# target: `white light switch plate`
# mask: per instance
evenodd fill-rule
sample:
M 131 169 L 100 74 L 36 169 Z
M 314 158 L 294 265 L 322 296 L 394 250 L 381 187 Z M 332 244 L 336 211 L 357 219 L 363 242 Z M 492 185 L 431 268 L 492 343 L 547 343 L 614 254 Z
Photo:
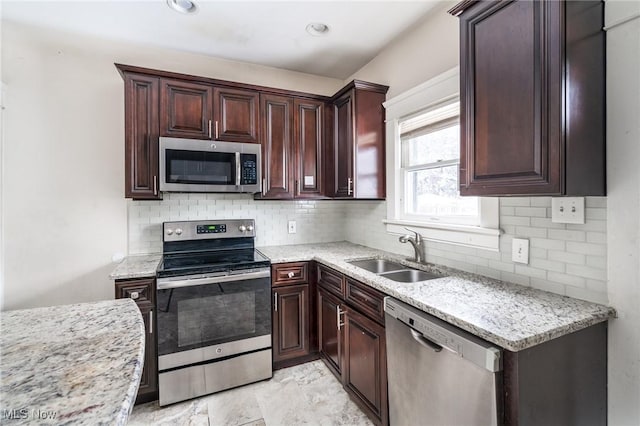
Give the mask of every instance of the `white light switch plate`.
M 295 234 L 297 230 L 296 227 L 296 221 L 292 220 L 291 220 L 289 221 L 288 222 L 288 233 L 291 234 Z
M 514 262 L 528 264 L 529 262 L 529 239 L 520 239 L 514 238 L 512 241 L 512 259 Z
M 552 198 L 552 223 L 560 223 L 583 224 L 585 223 L 585 201 L 584 197 L 561 197 L 557 198 Z

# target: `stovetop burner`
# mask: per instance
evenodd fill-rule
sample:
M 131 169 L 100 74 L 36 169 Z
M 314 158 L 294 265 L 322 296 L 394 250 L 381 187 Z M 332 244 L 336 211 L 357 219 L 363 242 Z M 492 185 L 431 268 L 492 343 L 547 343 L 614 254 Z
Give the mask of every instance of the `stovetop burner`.
M 165 254 L 158 270 L 158 276 L 163 277 L 202 274 L 226 271 L 231 271 L 263 267 L 268 267 L 270 264 L 270 260 L 257 250 L 253 249 L 246 250 L 236 250 L 192 252 Z
M 157 272 L 158 277 L 166 277 L 196 275 L 220 272 L 229 272 L 250 269 L 270 267 L 270 260 L 254 248 L 255 234 L 255 224 L 253 219 L 231 219 L 225 220 L 167 222 L 163 223 L 163 259 Z

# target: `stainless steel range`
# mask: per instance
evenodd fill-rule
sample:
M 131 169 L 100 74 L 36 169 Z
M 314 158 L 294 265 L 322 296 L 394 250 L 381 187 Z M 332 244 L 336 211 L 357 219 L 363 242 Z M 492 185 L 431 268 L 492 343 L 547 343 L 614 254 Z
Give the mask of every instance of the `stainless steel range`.
M 164 222 L 163 227 L 163 260 L 158 271 L 157 296 L 159 391 L 159 404 L 164 405 L 227 389 L 272 377 L 270 261 L 254 248 L 255 225 L 253 220 Z

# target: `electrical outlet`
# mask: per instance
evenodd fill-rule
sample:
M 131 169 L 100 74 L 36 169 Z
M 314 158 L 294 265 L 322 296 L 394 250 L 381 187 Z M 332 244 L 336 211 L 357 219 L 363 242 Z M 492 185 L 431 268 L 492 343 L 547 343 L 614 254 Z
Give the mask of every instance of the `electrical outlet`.
M 288 233 L 291 234 L 295 234 L 297 230 L 296 227 L 296 222 L 295 220 L 291 220 L 289 221 L 288 222 Z
M 512 241 L 512 261 L 519 263 L 529 264 L 529 239 L 520 239 L 514 238 Z
M 552 198 L 552 223 L 560 223 L 583 224 L 585 223 L 585 201 L 584 197 L 563 197 L 559 198 Z

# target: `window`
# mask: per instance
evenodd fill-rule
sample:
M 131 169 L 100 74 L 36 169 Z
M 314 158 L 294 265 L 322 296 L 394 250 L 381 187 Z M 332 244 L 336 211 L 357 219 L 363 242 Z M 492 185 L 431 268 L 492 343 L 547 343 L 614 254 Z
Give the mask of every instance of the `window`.
M 500 232 L 498 228 L 499 216 L 498 198 L 459 197 L 460 126 L 459 121 L 459 72 L 455 68 L 385 102 L 386 114 L 387 154 L 387 218 L 384 222 L 390 234 L 406 234 L 406 227 L 417 231 L 426 239 L 436 241 L 498 251 Z
M 401 165 L 404 188 L 402 203 L 402 217 L 411 220 L 474 225 L 479 225 L 479 202 L 477 197 L 460 197 L 458 185 L 460 148 L 459 102 L 455 101 L 444 105 L 440 105 L 412 117 L 400 120 L 399 127 L 401 150 Z

